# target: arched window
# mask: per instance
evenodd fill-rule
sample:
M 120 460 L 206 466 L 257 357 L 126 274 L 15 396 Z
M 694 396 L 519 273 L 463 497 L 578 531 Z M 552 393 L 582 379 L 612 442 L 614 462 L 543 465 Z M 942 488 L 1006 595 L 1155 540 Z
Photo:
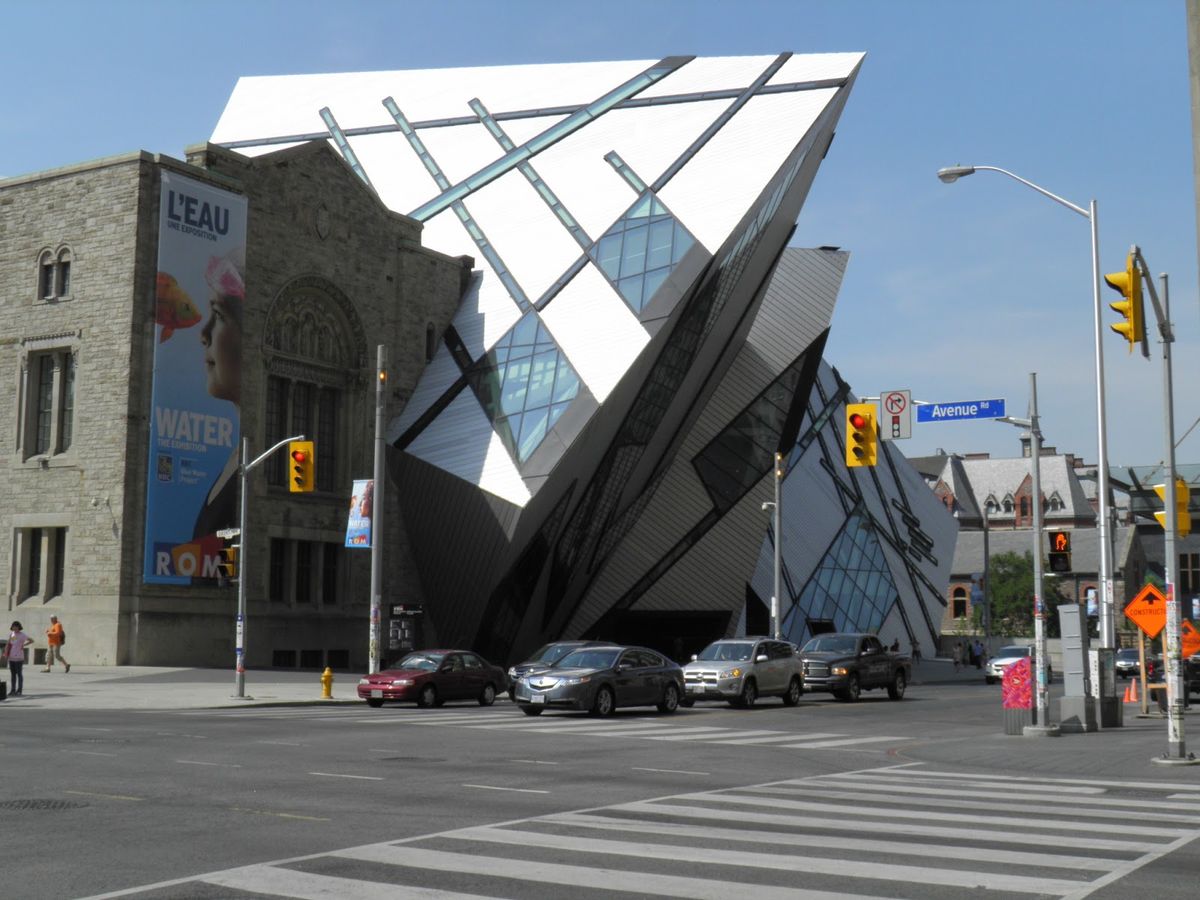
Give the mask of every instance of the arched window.
M 52 301 L 69 299 L 71 288 L 71 276 L 72 254 L 69 248 L 61 247 L 56 251 L 46 249 L 39 253 L 37 271 L 37 299 L 41 301 Z
M 967 613 L 967 593 L 964 587 L 957 587 L 953 589 L 952 600 L 952 614 L 955 619 L 965 618 Z

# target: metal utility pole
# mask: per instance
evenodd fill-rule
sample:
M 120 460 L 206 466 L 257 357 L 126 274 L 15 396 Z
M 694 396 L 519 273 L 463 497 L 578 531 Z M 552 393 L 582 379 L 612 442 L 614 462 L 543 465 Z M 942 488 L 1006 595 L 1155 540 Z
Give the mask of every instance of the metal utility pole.
M 783 477 L 783 455 L 777 451 L 774 455 L 774 553 L 773 567 L 774 582 L 771 613 L 772 621 L 771 625 L 772 637 L 778 640 L 781 636 L 780 610 L 781 604 L 781 559 L 782 525 L 781 484 Z
M 250 472 L 277 450 L 290 442 L 306 440 L 306 435 L 300 434 L 280 441 L 254 460 L 249 462 L 249 438 L 242 437 L 239 471 L 240 506 L 239 519 L 238 605 L 235 635 L 236 669 L 234 699 L 252 699 L 245 696 L 245 667 L 246 597 L 248 548 L 250 543 L 247 527 L 248 495 L 248 477 Z
M 384 510 L 385 458 L 384 414 L 385 410 L 385 390 L 387 378 L 387 351 L 385 345 L 381 344 L 377 346 L 377 371 L 375 401 L 375 429 L 373 483 L 373 495 L 371 515 L 371 554 L 370 609 L 368 671 L 373 674 L 380 671 L 380 660 L 383 552 L 382 545 Z
M 1131 255 L 1139 266 L 1153 306 L 1163 344 L 1163 387 L 1166 475 L 1165 479 L 1164 506 L 1166 624 L 1164 654 L 1166 666 L 1168 737 L 1167 753 L 1153 761 L 1174 764 L 1192 764 L 1198 761 L 1186 752 L 1183 718 L 1183 703 L 1187 696 L 1183 678 L 1181 643 L 1182 616 L 1176 589 L 1176 575 L 1178 564 L 1175 545 L 1178 531 L 1178 515 L 1173 407 L 1173 385 L 1171 346 L 1174 340 L 1169 315 L 1168 275 L 1161 274 L 1163 293 L 1161 305 L 1147 266 L 1137 245 L 1131 247 Z

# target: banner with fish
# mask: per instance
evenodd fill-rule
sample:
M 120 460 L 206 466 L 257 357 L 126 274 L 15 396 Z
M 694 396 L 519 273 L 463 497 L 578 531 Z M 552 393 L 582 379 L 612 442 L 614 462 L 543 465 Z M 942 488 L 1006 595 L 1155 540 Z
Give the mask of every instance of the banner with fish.
M 144 582 L 189 585 L 197 579 L 216 579 L 223 541 L 215 532 L 238 525 L 238 467 L 247 202 L 243 196 L 163 169 L 161 179 L 158 258 L 154 299 L 155 354 L 151 405 Z

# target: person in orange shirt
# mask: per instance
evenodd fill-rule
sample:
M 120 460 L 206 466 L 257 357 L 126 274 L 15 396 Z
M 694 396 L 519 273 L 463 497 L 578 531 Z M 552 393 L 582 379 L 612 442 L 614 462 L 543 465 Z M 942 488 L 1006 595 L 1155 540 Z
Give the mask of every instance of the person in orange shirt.
M 65 673 L 69 673 L 71 666 L 62 656 L 62 647 L 65 641 L 65 632 L 56 615 L 50 615 L 50 627 L 46 630 L 47 642 L 46 668 L 40 671 L 44 673 L 50 672 L 55 661 L 61 662 L 65 668 Z

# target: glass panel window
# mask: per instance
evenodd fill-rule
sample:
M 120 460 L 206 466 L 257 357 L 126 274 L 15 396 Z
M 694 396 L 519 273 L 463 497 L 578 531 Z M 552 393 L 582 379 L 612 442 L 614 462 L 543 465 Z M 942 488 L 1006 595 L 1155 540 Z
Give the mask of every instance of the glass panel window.
M 54 295 L 55 267 L 52 262 L 46 262 L 41 265 L 40 275 L 39 296 L 43 299 L 52 299 Z
M 34 527 L 27 532 L 29 544 L 26 597 L 37 596 L 41 590 L 41 576 L 43 529 Z
M 40 454 L 49 452 L 51 444 L 51 427 L 53 419 L 54 377 L 55 360 L 52 354 L 45 354 L 38 359 L 38 372 L 36 418 L 37 428 L 34 452 Z
M 71 262 L 68 260 L 63 260 L 59 262 L 58 283 L 58 296 L 63 297 L 68 295 L 70 291 L 70 284 Z
M 265 419 L 266 441 L 268 448 L 287 436 L 287 403 L 289 383 L 284 379 L 274 376 L 269 376 L 267 382 Z M 280 485 L 284 484 L 284 462 L 281 454 L 275 453 L 266 462 L 266 479 L 269 484 Z
M 66 528 L 54 528 L 53 533 L 53 545 L 50 571 L 51 585 L 50 596 L 55 597 L 64 595 L 65 575 Z
M 305 541 L 299 541 L 295 543 L 296 559 L 295 602 L 299 604 L 308 604 L 312 602 L 313 555 L 311 542 Z
M 328 389 L 324 389 L 319 392 L 315 451 L 317 460 L 316 471 L 316 489 L 323 491 L 335 491 L 337 480 L 338 444 L 337 419 L 338 392 Z
M 292 399 L 291 410 L 292 416 L 290 434 L 311 434 L 313 385 L 301 382 L 292 384 Z
M 328 606 L 336 605 L 339 601 L 338 583 L 340 550 L 339 545 L 334 543 L 324 543 L 323 548 L 322 575 L 322 604 Z
M 287 543 L 284 539 L 272 538 L 270 542 L 269 553 L 269 578 L 268 591 L 269 601 L 273 603 L 285 603 L 285 570 Z
M 59 422 L 59 451 L 65 451 L 71 447 L 73 433 L 73 418 L 75 375 L 76 367 L 74 355 L 68 352 L 64 355 L 62 374 L 62 398 Z

